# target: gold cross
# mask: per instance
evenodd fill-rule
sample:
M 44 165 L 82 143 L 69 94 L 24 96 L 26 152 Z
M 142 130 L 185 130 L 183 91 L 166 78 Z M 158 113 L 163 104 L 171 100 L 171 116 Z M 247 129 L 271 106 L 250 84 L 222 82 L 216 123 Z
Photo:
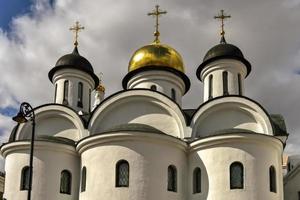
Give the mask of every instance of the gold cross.
M 155 38 L 154 42 L 157 43 L 161 42 L 159 40 L 159 36 L 160 34 L 158 28 L 159 30 L 159 20 L 158 22 L 160 15 L 165 14 L 167 14 L 167 11 L 163 11 L 159 9 L 159 5 L 156 5 L 155 8 L 157 9 L 153 10 L 153 12 L 152 13 L 148 13 L 148 16 L 152 16 L 156 17 L 156 22 L 155 27 L 156 29 L 154 33 Z
M 231 17 L 230 15 L 226 15 L 224 12 L 224 10 L 221 10 L 219 14 L 216 16 L 214 16 L 214 19 L 218 19 L 221 20 L 221 33 L 220 33 L 223 38 L 225 34 L 224 27 L 224 22 L 226 19 L 227 18 L 231 18 Z
M 84 27 L 80 25 L 78 21 L 76 21 L 74 26 L 72 28 L 71 26 L 69 30 L 73 31 L 75 34 L 75 39 L 74 44 L 77 48 L 78 44 L 78 34 L 82 29 L 83 31 Z

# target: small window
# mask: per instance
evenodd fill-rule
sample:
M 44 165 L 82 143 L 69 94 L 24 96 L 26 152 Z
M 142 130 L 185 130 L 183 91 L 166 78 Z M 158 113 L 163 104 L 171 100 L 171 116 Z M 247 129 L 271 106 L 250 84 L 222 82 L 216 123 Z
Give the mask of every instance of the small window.
M 63 103 L 64 105 L 68 105 L 68 96 L 69 86 L 69 82 L 70 81 L 66 80 L 64 82 L 64 88 L 63 99 Z
M 244 187 L 244 171 L 242 163 L 238 162 L 235 162 L 230 165 L 230 189 L 243 189 Z
M 176 93 L 175 89 L 172 88 L 171 91 L 171 97 L 175 102 L 176 100 Z
M 241 78 L 241 74 L 238 74 L 238 83 L 239 95 L 242 95 L 242 85 Z
M 288 171 L 288 172 L 292 170 L 292 167 L 290 162 L 289 161 L 287 165 Z
M 87 191 L 86 190 L 86 168 L 85 165 L 82 169 L 81 178 L 81 192 Z
M 276 193 L 276 173 L 274 165 L 273 167 L 272 165 L 269 169 L 270 186 L 270 191 Z
M 193 191 L 194 195 L 196 193 L 201 193 L 201 169 L 198 167 L 194 169 L 193 176 Z
M 175 166 L 171 165 L 168 168 L 168 183 L 167 187 L 168 191 L 176 192 L 177 190 L 177 171 Z
M 156 85 L 151 85 L 150 89 L 154 91 L 157 91 L 157 89 Z
M 21 180 L 20 189 L 23 190 L 29 190 L 29 184 L 30 168 L 27 166 L 26 166 L 22 169 L 21 174 Z
M 65 194 L 71 194 L 71 187 L 72 181 L 72 177 L 71 173 L 67 170 L 63 170 L 61 173 L 60 189 L 60 193 Z
M 129 163 L 125 160 L 120 160 L 116 165 L 116 187 L 129 187 Z
M 223 75 L 223 95 L 228 95 L 228 72 L 226 71 L 224 71 L 222 75 Z
M 84 83 L 80 82 L 78 84 L 78 101 L 77 106 L 81 108 L 83 107 L 83 101 L 82 103 L 83 99 L 83 84 Z
M 91 89 L 89 89 L 89 113 L 91 110 L 91 96 L 92 94 Z
M 54 103 L 56 103 L 57 91 L 57 84 L 55 84 L 55 92 L 54 99 Z
M 208 93 L 209 91 L 209 96 L 208 94 L 209 97 L 207 98 L 211 99 L 214 97 L 212 96 L 213 90 L 213 75 L 210 75 L 209 78 L 209 88 L 208 86 L 209 90 Z

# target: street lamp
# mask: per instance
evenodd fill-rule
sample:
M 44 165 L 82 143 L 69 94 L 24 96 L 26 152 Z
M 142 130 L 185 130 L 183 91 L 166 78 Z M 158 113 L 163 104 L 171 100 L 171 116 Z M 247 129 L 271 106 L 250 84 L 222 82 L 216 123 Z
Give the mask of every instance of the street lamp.
M 18 113 L 15 117 L 12 118 L 13 120 L 19 123 L 24 123 L 28 121 L 29 119 L 32 123 L 32 130 L 31 139 L 30 152 L 29 171 L 29 184 L 28 191 L 27 200 L 31 200 L 32 181 L 33 167 L 33 154 L 34 146 L 35 128 L 35 115 L 34 110 L 30 104 L 26 102 L 24 102 L 20 105 L 20 109 Z

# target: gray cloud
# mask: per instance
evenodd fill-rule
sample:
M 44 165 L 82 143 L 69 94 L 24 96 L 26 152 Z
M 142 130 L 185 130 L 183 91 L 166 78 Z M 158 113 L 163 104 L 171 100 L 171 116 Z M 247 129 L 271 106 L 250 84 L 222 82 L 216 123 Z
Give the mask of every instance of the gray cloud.
M 114 1 L 104 0 L 83 1 L 75 0 L 58 0 L 51 6 L 45 1 L 37 1 L 31 14 L 20 16 L 14 19 L 11 33 L 0 31 L 0 67 L 2 74 L 0 81 L 0 107 L 17 106 L 18 102 L 29 101 L 35 106 L 53 101 L 54 89 L 47 76 L 48 71 L 52 68 L 59 57 L 72 51 L 72 36 L 68 29 L 77 19 L 87 28 L 80 35 L 79 52 L 91 61 L 96 72 L 104 72 L 103 80 L 109 95 L 121 89 L 121 81 L 126 73 L 129 60 L 134 51 L 140 47 L 153 41 L 154 20 L 145 14 L 152 10 L 155 4 L 159 3 L 162 9 L 168 10 L 168 14 L 161 18 L 161 41 L 170 45 L 179 51 L 184 58 L 187 74 L 191 78 L 192 88 L 184 98 L 184 108 L 196 108 L 202 101 L 202 83 L 197 80 L 195 72 L 205 54 L 211 47 L 219 42 L 219 23 L 212 18 L 221 8 L 233 16 L 226 23 L 226 35 L 227 41 L 240 47 L 247 59 L 251 62 L 253 69 L 246 81 L 246 95 L 258 101 L 271 113 L 281 113 L 286 119 L 290 136 L 286 150 L 289 153 L 300 153 L 300 125 L 299 121 L 300 99 L 300 77 L 295 72 L 300 70 L 300 39 L 299 34 L 300 0 L 255 0 L 251 1 L 241 0 L 191 0 L 187 1 L 175 0 L 154 1 L 138 0 L 118 0 Z

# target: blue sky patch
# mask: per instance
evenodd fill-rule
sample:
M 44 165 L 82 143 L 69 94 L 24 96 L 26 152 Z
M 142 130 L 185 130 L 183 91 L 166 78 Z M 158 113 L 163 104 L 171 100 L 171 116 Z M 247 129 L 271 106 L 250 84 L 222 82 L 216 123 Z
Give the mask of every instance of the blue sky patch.
M 0 114 L 4 115 L 5 116 L 12 117 L 16 115 L 18 111 L 19 110 L 13 107 L 6 107 L 4 108 L 0 108 Z
M 6 31 L 9 31 L 10 29 L 10 22 L 12 21 L 13 17 L 17 16 L 30 12 L 30 8 L 33 2 L 33 0 L 0 0 L 0 28 L 1 28 Z

